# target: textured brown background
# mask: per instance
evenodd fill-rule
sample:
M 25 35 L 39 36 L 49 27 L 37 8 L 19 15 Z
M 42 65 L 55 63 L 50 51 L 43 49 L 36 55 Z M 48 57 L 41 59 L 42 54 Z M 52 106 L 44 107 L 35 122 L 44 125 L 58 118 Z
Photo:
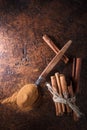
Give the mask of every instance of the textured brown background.
M 6 98 L 16 91 L 20 89 L 24 84 L 30 83 L 34 83 L 43 70 L 54 56 L 54 53 L 47 45 L 42 39 L 43 34 L 48 34 L 58 47 L 61 48 L 70 38 L 73 42 L 73 43 L 69 50 L 66 53 L 67 56 L 71 58 L 76 57 L 82 57 L 82 64 L 81 75 L 80 86 L 81 92 L 77 98 L 77 102 L 83 112 L 87 115 L 86 109 L 87 105 L 86 100 L 87 93 L 86 89 L 87 81 L 86 82 L 87 76 L 87 45 L 86 46 L 87 38 L 87 14 L 86 5 L 85 1 L 77 0 L 72 0 L 68 1 L 62 0 L 24 0 L 18 0 L 20 1 L 14 0 L 1 0 L 0 3 L 0 99 Z M 57 130 L 55 129 L 70 130 L 68 129 L 75 130 L 79 129 L 82 130 L 86 130 L 87 128 L 86 121 L 86 117 L 83 117 L 79 122 L 75 123 L 71 116 L 56 117 L 55 114 L 54 104 L 53 103 L 49 92 L 45 91 L 43 98 L 43 102 L 40 108 L 32 111 L 25 114 L 17 112 L 5 106 L 0 105 L 0 129 L 5 130 L 17 130 L 28 129 L 32 130 L 35 129 Z M 70 66 L 69 62 L 65 67 L 64 63 L 60 63 L 55 69 L 55 71 L 58 71 L 65 73 L 66 75 L 68 77 L 70 73 L 66 73 L 64 72 L 69 72 Z M 60 69 L 60 65 L 62 66 Z

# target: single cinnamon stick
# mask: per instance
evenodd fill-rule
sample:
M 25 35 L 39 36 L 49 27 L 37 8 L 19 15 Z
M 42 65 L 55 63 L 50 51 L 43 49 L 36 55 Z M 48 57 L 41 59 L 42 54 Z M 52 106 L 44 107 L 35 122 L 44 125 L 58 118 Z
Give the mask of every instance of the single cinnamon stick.
M 44 34 L 43 39 L 49 46 L 57 55 L 60 50 L 58 48 L 53 42 L 46 34 L 45 36 Z M 64 55 L 63 55 L 62 59 L 66 64 L 69 60 L 68 57 L 67 57 Z
M 58 92 L 57 84 L 56 79 L 56 77 L 55 76 L 51 76 L 51 83 L 54 91 Z M 56 111 L 56 115 L 59 115 L 57 116 L 61 115 L 61 107 L 60 103 L 55 103 Z
M 68 88 L 69 93 L 71 98 L 75 96 L 72 85 L 72 82 L 71 82 L 69 87 Z M 79 118 L 73 110 L 73 117 L 76 122 L 77 120 L 78 122 Z M 75 105 L 75 102 L 74 103 Z
M 75 93 L 79 93 L 80 92 L 79 85 L 80 75 L 81 69 L 81 65 L 82 59 L 80 58 L 73 58 L 72 69 L 72 77 L 74 84 L 75 89 Z
M 76 58 L 73 58 L 72 69 L 72 78 L 74 79 L 75 78 L 76 66 Z
M 80 58 L 76 58 L 76 68 L 75 77 L 76 87 L 76 91 L 74 92 L 79 93 L 80 91 L 79 85 L 80 79 L 81 66 L 82 59 Z
M 61 85 L 64 98 L 66 98 L 66 100 L 69 96 L 68 88 L 67 85 L 65 77 L 63 74 L 60 74 L 60 81 Z M 71 112 L 71 108 L 66 104 L 67 113 L 70 113 Z
M 60 75 L 57 71 L 57 73 L 55 73 L 55 75 L 57 83 L 59 94 L 62 98 L 63 97 L 62 93 L 62 89 L 60 81 Z M 61 105 L 61 113 L 64 113 L 65 111 L 65 106 L 62 102 L 60 105 Z

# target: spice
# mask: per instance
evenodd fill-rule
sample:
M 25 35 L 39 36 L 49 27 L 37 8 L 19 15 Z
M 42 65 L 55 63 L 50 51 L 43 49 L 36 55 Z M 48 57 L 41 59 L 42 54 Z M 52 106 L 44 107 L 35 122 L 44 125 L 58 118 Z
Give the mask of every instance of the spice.
M 63 74 L 60 74 L 60 81 L 61 85 L 64 98 L 68 99 L 69 98 L 69 94 L 67 85 L 65 77 Z M 70 107 L 66 104 L 67 113 L 70 113 L 71 111 Z
M 57 92 L 58 92 L 58 88 L 56 80 L 56 77 L 55 76 L 51 76 L 51 83 L 54 91 Z M 55 102 L 56 111 L 56 115 L 58 115 L 58 116 L 62 114 L 62 110 L 61 103 L 57 103 Z
M 60 50 L 59 49 L 53 42 L 46 34 L 45 36 L 44 34 L 43 39 L 49 46 L 57 55 Z M 62 59 L 66 64 L 69 60 L 68 57 L 67 57 L 64 55 L 63 55 Z
M 60 81 L 60 74 L 58 72 L 56 73 L 55 74 L 58 87 L 58 91 L 60 96 L 63 97 L 62 93 L 62 89 Z M 62 110 L 61 111 L 62 115 L 65 111 L 65 106 L 62 102 L 61 106 L 62 108 L 61 107 Z

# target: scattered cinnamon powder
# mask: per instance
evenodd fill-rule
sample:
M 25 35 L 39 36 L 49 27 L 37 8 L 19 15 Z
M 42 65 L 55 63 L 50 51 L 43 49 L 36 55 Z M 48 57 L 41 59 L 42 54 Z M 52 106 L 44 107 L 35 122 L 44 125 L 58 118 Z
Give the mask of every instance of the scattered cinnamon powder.
M 22 111 L 28 111 L 34 108 L 33 107 L 33 106 L 39 95 L 37 87 L 35 84 L 26 84 L 24 87 L 19 90 L 19 92 L 15 92 L 12 96 L 0 101 L 2 105 L 3 104 L 9 104 L 9 102 L 12 106 L 12 104 L 16 104 L 18 108 Z

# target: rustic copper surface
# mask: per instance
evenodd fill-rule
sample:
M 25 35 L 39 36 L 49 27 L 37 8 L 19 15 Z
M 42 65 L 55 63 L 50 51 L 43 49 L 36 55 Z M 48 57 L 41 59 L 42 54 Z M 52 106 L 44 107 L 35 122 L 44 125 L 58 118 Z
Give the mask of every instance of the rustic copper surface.
M 79 95 L 77 101 L 80 106 L 82 111 L 87 114 L 86 110 L 87 104 L 85 100 L 87 93 L 86 89 L 87 83 L 86 79 L 87 77 L 87 68 L 86 66 L 87 60 L 85 59 L 87 55 L 87 44 L 86 46 L 87 39 L 86 34 L 87 36 L 87 30 L 86 28 L 87 24 L 87 20 L 86 3 L 76 0 L 72 1 L 58 0 L 29 0 L 23 1 L 25 0 L 13 0 L 13 3 L 11 0 L 5 1 L 0 0 L 0 5 L 0 99 L 10 96 L 14 92 L 19 89 L 24 85 L 28 83 L 34 83 L 43 70 L 54 56 L 54 53 L 47 45 L 43 40 L 42 37 L 44 34 L 48 34 L 57 46 L 61 49 L 64 44 L 70 39 L 73 41 L 73 44 L 66 54 L 69 57 L 83 57 L 80 86 L 81 88 L 81 95 Z M 23 113 L 17 112 L 7 106 L 0 105 L 0 130 L 5 130 L 9 129 L 13 130 L 32 129 L 30 130 L 37 129 L 41 130 L 45 129 L 50 130 L 60 129 L 65 130 L 69 129 L 74 130 L 80 129 L 81 130 L 87 130 L 86 119 L 85 117 L 76 124 L 75 124 L 72 118 L 65 116 L 61 118 L 57 118 L 55 115 L 55 108 L 50 95 L 45 89 L 44 92 L 43 100 L 42 104 L 39 109 L 36 109 L 31 112 L 25 114 Z M 54 71 L 61 71 L 65 73 L 68 78 L 72 74 L 68 71 L 71 69 L 69 62 L 66 66 L 62 63 L 60 70 L 58 65 Z

